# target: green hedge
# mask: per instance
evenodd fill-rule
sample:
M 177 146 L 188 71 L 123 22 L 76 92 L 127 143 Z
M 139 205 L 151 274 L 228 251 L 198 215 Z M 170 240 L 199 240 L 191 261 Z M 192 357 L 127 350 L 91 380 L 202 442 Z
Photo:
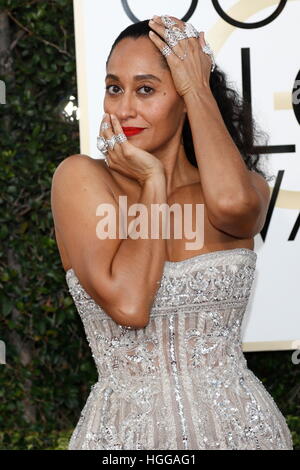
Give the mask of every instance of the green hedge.
M 1 322 L 0 338 L 6 342 L 6 365 L 0 365 L 1 380 L 0 421 L 0 449 L 39 449 L 55 447 L 62 441 L 60 432 L 73 429 L 93 383 L 97 380 L 97 374 L 84 334 L 81 322 L 68 291 L 55 239 L 50 201 L 51 183 L 53 172 L 60 162 L 69 155 L 79 153 L 79 126 L 74 114 L 69 117 L 62 113 L 71 96 L 77 97 L 73 9 L 71 0 L 52 1 L 8 1 L 0 3 L 1 15 L 6 11 L 9 19 L 11 55 L 0 77 L 6 84 L 6 105 L 0 105 L 1 211 L 0 238 L 1 244 L 0 282 Z
M 65 449 L 93 383 L 97 381 L 97 373 L 80 319 L 68 291 L 55 239 L 50 202 L 50 195 L 52 175 L 59 162 L 67 156 L 79 152 L 79 131 L 75 113 L 69 117 L 61 113 L 71 96 L 77 97 L 73 7 L 71 0 L 31 1 L 0 1 L 0 15 L 8 17 L 10 54 L 1 58 L 1 79 L 6 82 L 7 104 L 0 105 L 1 211 L 0 238 L 1 242 L 0 275 L 1 328 L 0 338 L 6 342 L 6 365 L 0 365 L 0 449 Z M 265 384 L 283 412 L 293 433 L 295 448 L 300 448 L 299 392 L 299 367 L 291 363 L 291 351 L 271 353 L 245 353 L 249 366 Z

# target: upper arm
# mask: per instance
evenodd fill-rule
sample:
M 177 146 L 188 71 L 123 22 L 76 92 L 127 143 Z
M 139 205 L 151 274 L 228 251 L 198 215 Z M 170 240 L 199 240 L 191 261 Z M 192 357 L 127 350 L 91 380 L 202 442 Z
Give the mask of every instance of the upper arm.
M 111 264 L 121 242 L 118 236 L 104 239 L 99 237 L 99 223 L 103 218 L 104 214 L 115 226 L 117 235 L 119 231 L 119 217 L 112 212 L 113 220 L 104 211 L 101 215 L 96 215 L 100 204 L 107 204 L 117 215 L 118 207 L 105 181 L 105 171 L 98 161 L 82 155 L 73 155 L 63 160 L 56 169 L 52 178 L 51 197 L 51 205 L 54 222 L 58 229 L 72 266 L 80 283 L 89 295 L 118 323 L 128 326 L 133 325 L 134 318 L 128 318 L 131 313 L 128 303 L 128 315 L 123 313 L 119 308 L 122 296 L 128 290 L 128 286 L 118 286 L 111 274 Z
M 252 185 L 254 189 L 251 200 L 247 201 L 241 205 L 229 205 L 221 211 L 219 217 L 212 222 L 218 229 L 230 235 L 240 238 L 252 238 L 262 230 L 265 222 L 270 200 L 270 189 L 268 184 L 262 175 L 254 171 L 248 170 Z

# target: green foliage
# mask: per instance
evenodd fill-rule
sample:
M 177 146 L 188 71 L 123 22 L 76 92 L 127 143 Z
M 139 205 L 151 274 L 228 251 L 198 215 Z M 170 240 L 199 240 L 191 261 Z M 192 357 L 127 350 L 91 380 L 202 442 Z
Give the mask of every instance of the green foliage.
M 7 105 L 0 105 L 1 126 L 0 131 L 1 146 L 0 151 L 1 218 L 0 229 L 0 338 L 6 342 L 6 365 L 0 365 L 0 449 L 65 449 L 97 374 L 80 318 L 69 294 L 55 239 L 50 200 L 51 183 L 53 172 L 60 162 L 69 155 L 79 153 L 79 131 L 75 113 L 70 117 L 63 115 L 62 111 L 72 95 L 77 106 L 77 93 L 73 10 L 72 0 L 27 1 L 0 0 L 0 11 L 8 10 L 11 33 L 12 74 L 0 76 L 6 83 Z M 249 366 L 263 382 L 284 414 L 293 433 L 295 449 L 300 447 L 299 388 L 299 365 L 292 365 L 289 352 L 245 353 Z
M 65 443 L 62 431 L 73 429 L 93 383 L 97 380 L 96 369 L 84 333 L 82 324 L 68 291 L 56 243 L 50 201 L 52 175 L 59 163 L 69 155 L 79 153 L 79 130 L 75 112 L 70 116 L 61 113 L 72 95 L 76 98 L 73 105 L 77 106 L 77 91 L 73 9 L 71 0 L 25 2 L 11 0 L 0 3 L 0 10 L 8 10 L 11 35 L 12 74 L 1 74 L 0 78 L 6 82 L 6 105 L 0 105 L 0 165 L 1 205 L 0 242 L 0 338 L 6 343 L 6 364 L 0 364 L 1 397 L 0 404 L 0 447 L 7 449 L 30 449 L 61 448 Z

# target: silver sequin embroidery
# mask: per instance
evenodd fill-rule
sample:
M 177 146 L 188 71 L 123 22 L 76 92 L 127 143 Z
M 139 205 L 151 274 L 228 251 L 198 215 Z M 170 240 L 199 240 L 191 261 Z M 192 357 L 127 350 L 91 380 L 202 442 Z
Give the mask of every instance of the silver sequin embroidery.
M 180 262 L 166 262 L 156 295 L 153 302 L 148 325 L 141 329 L 127 328 L 116 323 L 83 289 L 73 269 L 66 271 L 66 282 L 83 323 L 86 335 L 99 375 L 98 381 L 93 386 L 69 442 L 68 449 L 97 449 L 101 450 L 124 449 L 195 449 L 293 449 L 291 434 L 284 417 L 275 402 L 262 383 L 247 366 L 247 362 L 242 351 L 241 327 L 254 280 L 257 255 L 253 250 L 239 248 L 203 254 Z

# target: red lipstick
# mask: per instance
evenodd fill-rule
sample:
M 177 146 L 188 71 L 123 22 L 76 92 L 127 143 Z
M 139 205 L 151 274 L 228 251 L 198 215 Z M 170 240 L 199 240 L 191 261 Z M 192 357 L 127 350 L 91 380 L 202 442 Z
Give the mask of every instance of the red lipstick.
M 144 130 L 146 128 L 134 127 L 122 127 L 122 129 L 124 133 L 127 137 L 130 136 L 132 136 L 138 134 Z

